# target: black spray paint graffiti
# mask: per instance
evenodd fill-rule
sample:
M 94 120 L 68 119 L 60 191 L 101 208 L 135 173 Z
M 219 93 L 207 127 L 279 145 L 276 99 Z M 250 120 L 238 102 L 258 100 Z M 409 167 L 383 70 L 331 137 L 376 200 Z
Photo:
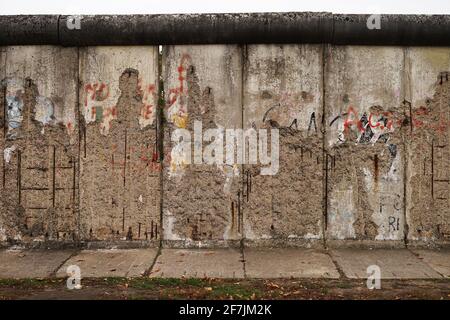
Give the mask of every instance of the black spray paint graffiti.
M 389 232 L 394 231 L 399 231 L 400 227 L 400 219 L 396 217 L 391 216 L 390 215 L 388 219 L 389 225 Z
M 365 144 L 378 142 L 387 143 L 390 137 L 389 132 L 392 132 L 393 128 L 393 121 L 387 116 L 392 113 L 386 112 L 378 115 L 377 120 L 371 119 L 377 115 L 364 113 L 358 120 L 349 119 L 350 115 L 356 116 L 357 114 L 351 106 L 348 112 L 340 114 L 333 118 L 329 124 L 330 128 L 337 120 L 344 119 L 344 131 L 350 127 L 353 123 L 359 130 L 360 134 L 356 142 L 361 144 Z M 280 128 L 283 126 L 274 118 L 270 116 L 270 112 L 274 113 L 283 106 L 279 103 L 267 109 L 262 118 L 262 122 L 268 124 L 273 127 Z M 316 113 L 312 112 L 309 118 L 307 132 L 310 133 L 313 129 L 316 134 L 318 130 L 317 124 Z M 294 118 L 287 127 L 288 129 L 299 130 L 299 118 Z M 339 142 L 345 142 L 343 135 L 338 135 Z M 322 115 L 322 124 L 325 122 L 324 115 Z M 376 108 L 381 109 L 381 106 L 373 106 Z M 280 112 L 280 114 L 285 115 L 285 112 Z M 384 130 L 388 132 L 381 132 Z

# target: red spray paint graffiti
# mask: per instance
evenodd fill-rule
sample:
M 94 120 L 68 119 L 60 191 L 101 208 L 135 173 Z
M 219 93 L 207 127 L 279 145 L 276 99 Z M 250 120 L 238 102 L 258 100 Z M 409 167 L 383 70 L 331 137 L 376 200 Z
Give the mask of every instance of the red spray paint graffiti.
M 360 116 L 354 107 L 350 106 L 346 113 L 342 114 L 342 116 L 346 116 L 344 123 L 344 133 L 347 133 L 352 127 L 356 127 L 359 132 L 364 133 L 369 126 L 371 129 L 378 128 L 387 132 L 391 131 L 396 128 L 398 129 L 406 124 L 405 123 L 411 122 L 411 129 L 430 129 L 435 131 L 439 134 L 444 134 L 448 129 L 450 122 L 443 113 L 439 113 L 439 119 L 436 121 L 435 117 L 430 113 L 426 107 L 422 106 L 413 111 L 410 118 L 405 115 L 398 113 L 394 114 L 392 111 L 374 112 L 368 112 L 368 121 L 365 127 Z M 341 116 L 338 116 L 329 124 L 331 125 Z M 374 118 L 378 119 L 374 124 Z
M 85 85 L 85 106 L 88 106 L 88 99 L 92 101 L 102 101 L 106 100 L 109 96 L 109 87 L 107 84 L 103 83 L 90 83 Z

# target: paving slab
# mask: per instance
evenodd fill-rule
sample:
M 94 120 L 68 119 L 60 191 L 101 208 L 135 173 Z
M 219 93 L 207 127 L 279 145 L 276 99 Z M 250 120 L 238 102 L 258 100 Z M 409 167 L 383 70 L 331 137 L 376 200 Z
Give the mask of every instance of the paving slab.
M 246 275 L 249 278 L 339 278 L 339 274 L 331 258 L 327 253 L 311 249 L 293 248 L 260 249 L 254 248 L 246 248 L 244 252 Z
M 153 277 L 178 278 L 182 277 L 191 278 L 244 278 L 244 272 L 241 251 L 234 249 L 163 249 L 154 266 L 150 276 Z
M 60 250 L 56 251 L 44 250 L 0 250 L 0 278 L 49 278 L 73 253 L 73 251 Z
M 365 279 L 368 277 L 367 268 L 371 265 L 376 265 L 380 267 L 381 275 L 381 279 L 437 279 L 443 277 L 428 265 L 415 256 L 413 253 L 406 249 L 375 249 L 371 250 L 365 249 L 337 249 L 331 251 L 332 257 L 348 278 L 358 278 Z
M 413 250 L 414 253 L 423 261 L 435 270 L 446 278 L 450 278 L 450 249 L 444 249 L 440 250 Z
M 56 277 L 67 277 L 67 268 L 71 265 L 76 265 L 80 268 L 82 278 L 109 277 L 135 277 L 142 276 L 145 272 L 151 268 L 158 251 L 156 248 L 148 248 L 144 249 L 120 249 L 98 250 L 84 250 L 69 259 L 58 271 Z

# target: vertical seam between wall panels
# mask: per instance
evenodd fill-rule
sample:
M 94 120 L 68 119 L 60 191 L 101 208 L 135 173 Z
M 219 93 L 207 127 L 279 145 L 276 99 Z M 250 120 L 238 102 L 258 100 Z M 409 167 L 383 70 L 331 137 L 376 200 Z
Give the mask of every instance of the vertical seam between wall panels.
M 241 127 L 244 132 L 244 125 L 245 127 L 244 118 L 244 88 L 245 82 L 244 78 L 246 73 L 245 70 L 246 66 L 247 44 L 243 44 L 241 47 L 241 100 L 240 105 L 241 103 Z M 241 227 L 240 234 L 241 232 L 241 250 L 243 255 L 245 239 L 244 224 L 244 212 L 243 208 L 238 208 L 238 212 L 241 211 L 241 216 L 238 215 L 238 228 Z M 241 180 L 240 187 L 243 186 L 244 181 L 244 177 L 245 161 L 241 166 Z M 242 203 L 238 199 L 237 204 L 239 207 Z M 240 198 L 240 190 L 238 190 L 238 198 Z M 243 155 L 243 156 L 245 160 L 245 155 Z M 238 231 L 239 233 L 239 228 Z
M 7 109 L 6 111 L 7 106 L 6 102 L 7 82 L 6 80 L 7 76 L 7 66 L 8 52 L 8 48 L 7 46 L 3 47 L 5 48 L 4 53 L 5 53 L 4 66 L 4 75 L 3 73 L 4 79 L 1 80 L 4 80 L 3 91 L 4 96 L 3 97 L 4 102 L 3 100 L 4 105 L 3 106 L 4 110 L 3 121 L 4 129 L 3 127 L 4 133 L 4 137 L 3 135 L 4 142 L 6 142 L 7 124 L 8 126 L 7 117 Z
M 323 193 L 322 231 L 323 245 L 325 249 L 327 246 L 327 240 L 326 236 L 327 232 L 328 204 L 328 157 L 325 147 L 326 147 L 326 99 L 325 95 L 326 91 L 326 81 L 325 77 L 326 67 L 326 54 L 327 44 L 323 44 L 322 47 L 322 120 L 322 157 L 323 161 L 322 182 Z
M 3 47 L 5 48 L 4 71 L 4 80 L 5 78 L 4 87 L 4 138 L 4 142 L 6 142 L 6 136 L 8 127 L 7 112 L 6 94 L 7 90 L 7 82 L 6 80 L 7 76 L 8 48 L 7 46 Z
M 3 92 L 3 130 L 3 143 L 7 142 L 6 141 L 7 123 L 6 97 L 6 80 L 0 87 Z M 2 189 L 4 190 L 6 186 L 6 165 L 4 155 L 2 158 Z M 1 48 L 5 48 L 4 53 L 5 57 L 4 66 L 3 71 L 4 69 L 3 77 L 0 81 L 2 81 L 7 78 L 6 77 L 7 57 L 7 48 L 6 46 L 4 47 L 0 47 Z M 2 146 L 5 147 L 5 145 Z
M 81 223 L 80 225 L 81 217 L 81 208 L 80 185 L 81 163 L 81 125 L 82 121 L 80 111 L 80 47 L 77 47 L 77 70 L 76 93 L 77 91 L 76 98 L 76 113 L 78 120 L 78 171 L 75 167 L 76 173 L 76 178 L 77 180 L 75 185 L 77 186 L 77 226 L 78 236 L 76 239 L 79 243 L 81 239 Z M 74 165 L 76 166 L 76 162 Z M 75 198 L 74 201 L 75 203 Z
M 407 178 L 408 162 L 409 164 L 407 151 L 406 140 L 407 128 L 405 128 L 405 132 L 402 139 L 403 143 L 403 155 L 404 159 L 403 166 L 403 216 L 404 220 L 403 225 L 403 240 L 405 247 L 408 247 L 408 231 L 409 229 L 407 219 Z M 409 65 L 407 64 L 408 48 L 406 45 L 403 49 L 403 80 L 402 78 L 403 86 L 403 105 L 405 109 L 407 94 L 406 90 L 408 86 L 408 92 L 412 95 L 411 85 L 409 70 L 408 71 Z M 406 115 L 406 109 L 403 110 L 405 117 Z M 412 104 L 412 101 L 408 102 Z M 412 135 L 412 132 L 408 133 Z M 409 99 L 411 100 L 412 96 Z M 412 119 L 409 120 L 412 121 Z
M 158 83 L 157 110 L 157 130 L 158 130 L 156 139 L 159 144 L 159 149 L 160 173 L 159 178 L 160 192 L 159 207 L 160 225 L 160 229 L 159 248 L 162 248 L 163 244 L 164 228 L 164 216 L 163 212 L 164 198 L 164 121 L 164 109 L 165 105 L 164 88 L 164 84 L 162 72 L 163 64 L 163 46 L 161 46 L 161 53 L 158 44 L 157 49 L 157 79 Z

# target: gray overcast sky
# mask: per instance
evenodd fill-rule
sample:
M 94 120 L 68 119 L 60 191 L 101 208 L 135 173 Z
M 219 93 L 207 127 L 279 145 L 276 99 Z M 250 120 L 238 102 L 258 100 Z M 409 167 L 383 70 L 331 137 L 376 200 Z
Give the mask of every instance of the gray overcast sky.
M 396 13 L 411 14 L 415 13 L 428 14 L 450 14 L 450 0 L 310 0 L 306 1 L 302 0 L 225 0 L 221 1 L 215 0 L 86 0 L 69 1 L 65 0 L 0 0 L 0 15 L 27 14 L 141 14 L 164 13 L 201 13 L 244 12 L 323 11 L 338 13 Z

